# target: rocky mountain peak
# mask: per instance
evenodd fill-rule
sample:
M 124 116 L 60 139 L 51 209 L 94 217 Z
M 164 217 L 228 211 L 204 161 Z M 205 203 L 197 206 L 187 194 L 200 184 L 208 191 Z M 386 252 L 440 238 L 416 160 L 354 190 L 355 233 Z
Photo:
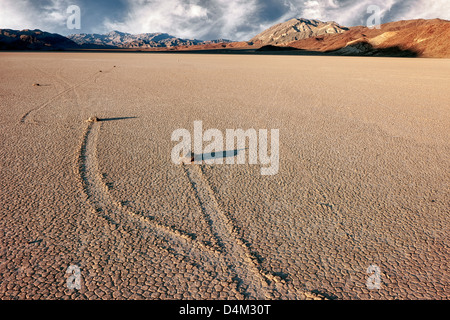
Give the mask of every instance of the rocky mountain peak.
M 324 22 L 318 20 L 299 18 L 294 18 L 285 22 L 277 24 L 262 32 L 249 41 L 258 42 L 265 45 L 268 44 L 285 44 L 294 41 L 327 34 L 333 34 L 345 32 L 348 28 L 341 26 L 334 21 Z

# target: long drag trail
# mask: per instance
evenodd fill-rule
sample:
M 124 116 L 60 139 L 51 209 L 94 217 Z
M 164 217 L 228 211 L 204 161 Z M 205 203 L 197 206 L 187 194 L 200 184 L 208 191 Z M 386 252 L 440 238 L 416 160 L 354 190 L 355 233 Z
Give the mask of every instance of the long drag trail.
M 268 299 L 268 283 L 258 268 L 254 258 L 235 231 L 232 223 L 220 208 L 210 187 L 204 178 L 200 167 L 196 165 L 184 165 L 185 172 L 194 190 L 204 214 L 210 222 L 214 235 L 222 246 L 227 264 L 232 271 L 236 273 L 237 277 L 241 283 L 240 284 L 249 295 L 258 299 Z
M 83 138 L 81 148 L 79 154 L 79 172 L 84 190 L 93 209 L 112 223 L 120 225 L 129 224 L 135 229 L 154 234 L 158 237 L 170 243 L 176 251 L 184 255 L 189 256 L 205 263 L 215 264 L 220 263 L 221 259 L 213 250 L 198 242 L 176 231 L 152 221 L 129 210 L 113 199 L 108 190 L 108 186 L 103 181 L 100 173 L 98 169 L 96 146 L 101 125 L 100 123 L 89 123 Z
M 90 122 L 87 127 L 84 135 L 79 153 L 79 173 L 84 190 L 93 209 L 110 223 L 130 226 L 135 230 L 140 230 L 142 234 L 147 233 L 152 234 L 165 241 L 178 253 L 189 257 L 199 263 L 206 264 L 217 267 L 221 270 L 228 270 L 235 275 L 235 281 L 248 298 L 261 299 L 266 299 L 270 297 L 268 293 L 268 282 L 258 269 L 250 253 L 234 231 L 232 225 L 226 216 L 220 209 L 209 186 L 204 179 L 200 168 L 196 166 L 185 167 L 185 172 L 195 191 L 203 211 L 212 223 L 212 230 L 222 245 L 223 253 L 219 253 L 199 242 L 172 229 L 159 224 L 131 211 L 114 200 L 108 190 L 108 186 L 104 183 L 98 167 L 97 156 L 97 148 L 98 138 L 101 126 L 101 122 Z

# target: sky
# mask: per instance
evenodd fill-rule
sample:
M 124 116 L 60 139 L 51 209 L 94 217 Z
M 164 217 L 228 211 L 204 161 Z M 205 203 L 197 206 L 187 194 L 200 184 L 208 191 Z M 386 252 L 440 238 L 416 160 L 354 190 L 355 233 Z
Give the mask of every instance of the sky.
M 367 12 L 369 6 L 374 5 L 380 7 L 381 23 L 402 20 L 423 18 L 427 19 L 438 18 L 450 20 L 450 0 L 292 0 L 95 0 L 0 0 L 0 29 L 35 29 L 67 35 L 77 33 L 105 33 L 115 30 L 136 34 L 141 33 L 163 32 L 182 38 L 208 40 L 215 39 L 248 40 L 260 32 L 275 24 L 294 18 L 318 19 L 324 21 L 335 21 L 344 26 L 366 25 L 373 12 Z M 68 29 L 67 24 L 74 12 L 66 10 L 72 5 L 80 7 L 80 29 Z

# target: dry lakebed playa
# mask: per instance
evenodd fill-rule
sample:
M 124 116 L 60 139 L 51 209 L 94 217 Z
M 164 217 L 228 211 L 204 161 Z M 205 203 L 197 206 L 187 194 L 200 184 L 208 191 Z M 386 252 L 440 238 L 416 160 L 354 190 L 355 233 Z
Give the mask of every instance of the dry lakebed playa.
M 210 54 L 64 52 L 1 52 L 0 63 L 0 299 L 396 299 L 447 299 L 450 295 L 449 205 L 450 157 L 450 59 Z M 173 131 L 183 128 L 193 133 L 194 121 L 202 121 L 203 130 L 214 128 L 224 133 L 229 129 L 279 129 L 279 171 L 272 175 L 261 175 L 261 164 L 174 164 L 171 159 Z M 78 276 L 78 288 L 68 286 L 69 277 Z

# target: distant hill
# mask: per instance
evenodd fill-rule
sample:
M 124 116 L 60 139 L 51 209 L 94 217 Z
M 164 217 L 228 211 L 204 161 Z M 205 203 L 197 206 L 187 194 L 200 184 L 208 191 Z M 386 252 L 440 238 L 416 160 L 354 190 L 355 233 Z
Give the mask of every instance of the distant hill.
M 153 33 L 131 34 L 117 31 L 113 31 L 106 34 L 77 34 L 69 35 L 68 38 L 79 45 L 86 46 L 98 46 L 121 48 L 137 48 L 141 49 L 150 48 L 163 48 L 179 46 L 189 46 L 221 42 L 225 43 L 231 41 L 222 39 L 218 40 L 205 41 L 193 39 L 183 39 L 175 37 L 166 33 Z
M 119 48 L 134 49 L 169 48 L 180 46 L 212 45 L 222 43 L 229 43 L 232 41 L 226 39 L 210 40 L 183 39 L 172 36 L 166 33 L 146 33 L 134 35 L 117 31 L 113 31 L 106 34 L 73 34 L 66 37 L 58 34 L 45 32 L 40 30 L 22 30 L 0 29 L 0 50 L 59 50 L 82 49 L 115 49 Z
M 33 30 L 26 29 L 21 31 L 8 29 L 0 29 L 0 50 L 62 50 L 74 48 L 78 48 L 79 46 L 71 40 L 58 34 L 45 32 L 37 29 Z
M 347 28 L 334 22 L 324 22 L 299 18 L 290 20 L 273 26 L 257 35 L 248 41 L 234 42 L 222 39 L 207 41 L 177 38 L 166 33 L 154 33 L 132 34 L 115 31 L 105 34 L 76 34 L 65 37 L 58 34 L 50 33 L 39 30 L 22 30 L 0 29 L 0 50 L 59 50 L 82 49 L 119 49 L 155 51 L 205 51 L 227 53 L 234 52 L 283 54 L 283 52 L 291 54 L 321 54 L 359 56 L 394 56 L 450 58 L 450 21 L 438 19 L 428 20 L 421 19 L 392 22 L 381 25 L 380 29 L 372 29 L 363 26 L 359 26 Z
M 286 54 L 319 54 L 353 56 L 377 56 L 450 58 L 450 21 L 438 19 L 427 20 L 421 19 L 392 22 L 381 25 L 379 29 L 372 29 L 363 26 L 345 27 L 333 22 L 324 22 L 299 18 L 290 20 L 283 23 L 272 26 L 246 42 L 233 42 L 218 44 L 179 46 L 169 50 L 186 51 L 205 50 L 229 53 L 243 51 L 247 53 Z
M 394 22 L 383 24 L 380 29 L 371 29 L 363 26 L 351 27 L 348 31 L 338 34 L 318 36 L 286 43 L 284 45 L 300 49 L 331 53 L 336 55 L 379 56 L 404 56 L 427 57 L 450 58 L 450 21 L 438 19 L 429 20 L 419 19 Z
M 271 44 L 271 45 L 284 44 L 294 41 L 321 35 L 343 33 L 349 29 L 341 26 L 335 22 L 324 22 L 317 20 L 311 20 L 300 18 L 295 18 L 282 23 L 277 24 L 262 32 L 251 39 L 250 41 L 256 44 L 260 44 L 264 45 Z

